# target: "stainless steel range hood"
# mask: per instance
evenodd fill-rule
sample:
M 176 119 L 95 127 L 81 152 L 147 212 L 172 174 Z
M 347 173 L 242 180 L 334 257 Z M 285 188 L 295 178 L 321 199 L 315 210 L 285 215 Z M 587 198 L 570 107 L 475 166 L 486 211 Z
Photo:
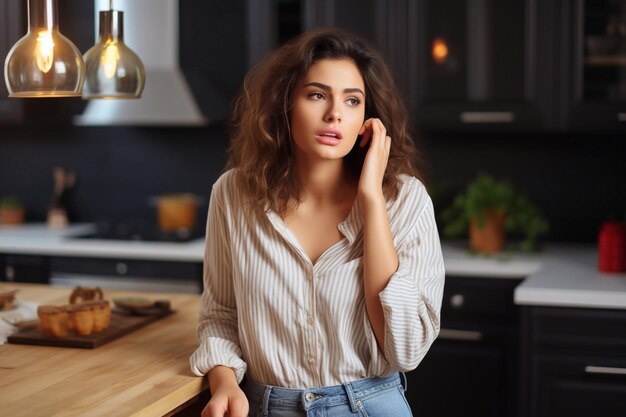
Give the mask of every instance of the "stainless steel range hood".
M 190 126 L 200 126 L 208 124 L 197 105 L 178 63 L 179 37 L 179 23 L 178 0 L 114 0 L 114 9 L 124 11 L 124 42 L 139 55 L 146 68 L 146 83 L 141 99 L 125 100 L 90 100 L 83 114 L 74 118 L 74 124 L 79 125 Z M 109 0 L 95 0 L 95 15 L 96 27 L 98 20 L 98 12 L 109 8 Z

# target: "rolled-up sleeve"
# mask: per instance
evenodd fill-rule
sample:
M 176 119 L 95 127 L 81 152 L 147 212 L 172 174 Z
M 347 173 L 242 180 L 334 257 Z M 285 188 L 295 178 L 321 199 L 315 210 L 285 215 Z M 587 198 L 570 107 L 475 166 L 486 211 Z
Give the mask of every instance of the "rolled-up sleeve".
M 432 202 L 428 196 L 427 200 L 413 227 L 397 250 L 399 265 L 398 270 L 393 274 L 385 288 L 379 295 L 383 310 L 385 323 L 384 346 L 384 355 L 391 368 L 405 372 L 415 369 L 424 357 L 439 333 L 440 327 L 440 314 L 445 276 L 445 270 L 439 237 L 434 215 Z
M 190 365 L 193 372 L 199 376 L 204 375 L 217 365 L 223 365 L 233 369 L 237 378 L 237 383 L 241 382 L 246 371 L 247 365 L 242 359 L 242 352 L 239 344 L 236 303 L 232 280 L 231 265 L 231 253 L 230 236 L 227 217 L 223 204 L 222 188 L 216 184 L 213 189 L 209 206 L 206 235 L 206 243 L 204 263 L 204 288 L 200 303 L 199 321 L 197 331 L 199 342 L 199 346 L 190 359 Z

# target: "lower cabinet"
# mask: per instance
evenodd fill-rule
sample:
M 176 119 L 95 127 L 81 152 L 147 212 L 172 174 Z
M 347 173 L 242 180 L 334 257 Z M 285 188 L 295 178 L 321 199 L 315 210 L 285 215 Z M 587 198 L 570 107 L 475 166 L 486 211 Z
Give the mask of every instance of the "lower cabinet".
M 12 254 L 0 255 L 0 280 L 8 282 L 31 283 L 38 283 L 45 284 L 49 283 L 49 257 L 32 255 L 16 255 Z
M 546 307 L 523 307 L 523 332 L 524 336 L 523 357 L 528 366 L 523 373 L 523 416 L 532 417 L 621 417 L 626 415 L 626 310 Z
M 189 262 L 125 259 L 97 258 L 69 257 L 53 257 L 50 262 L 51 284 L 61 286 L 97 286 L 120 290 L 172 293 L 200 293 L 202 289 L 202 262 Z
M 19 254 L 0 254 L 0 280 L 10 282 L 51 284 L 53 285 L 71 287 L 79 285 L 84 286 L 99 286 L 104 288 L 135 291 L 185 293 L 201 293 L 203 286 L 202 280 L 203 270 L 203 262 L 189 262 L 150 260 L 76 257 L 27 255 Z
M 522 280 L 504 278 L 446 277 L 442 310 L 442 323 L 440 335 L 416 370 L 407 373 L 408 387 L 406 394 L 414 416 L 435 416 L 439 417 L 469 415 L 488 417 L 517 416 L 518 366 L 519 362 L 518 311 L 513 302 L 513 290 Z

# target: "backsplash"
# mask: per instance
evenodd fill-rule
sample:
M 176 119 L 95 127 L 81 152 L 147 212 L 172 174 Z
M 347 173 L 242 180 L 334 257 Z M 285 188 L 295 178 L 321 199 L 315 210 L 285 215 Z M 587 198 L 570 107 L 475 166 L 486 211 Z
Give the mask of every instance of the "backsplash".
M 3 126 L 0 132 L 0 195 L 16 195 L 26 204 L 28 221 L 44 221 L 52 193 L 52 167 L 62 166 L 77 173 L 77 183 L 71 200 L 70 215 L 72 221 L 92 221 L 130 218 L 156 221 L 154 208 L 147 203 L 150 196 L 176 192 L 191 192 L 208 198 L 213 184 L 223 168 L 228 143 L 226 127 L 186 128 L 158 128 L 39 126 Z M 552 224 L 548 240 L 595 242 L 600 225 L 610 214 L 623 220 L 626 211 L 626 171 L 623 167 L 626 156 L 626 142 L 620 137 L 603 135 L 539 134 L 500 134 L 487 135 L 445 134 L 422 136 L 418 141 L 429 165 L 427 179 L 438 213 L 449 202 L 455 192 L 461 189 L 481 171 L 507 179 L 541 208 Z M 203 224 L 206 218 L 206 204 L 201 210 Z

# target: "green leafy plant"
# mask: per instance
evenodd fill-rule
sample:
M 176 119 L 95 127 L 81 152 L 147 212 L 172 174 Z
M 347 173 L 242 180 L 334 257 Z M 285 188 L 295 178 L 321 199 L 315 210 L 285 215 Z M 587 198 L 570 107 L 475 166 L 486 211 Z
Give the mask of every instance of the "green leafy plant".
M 520 244 L 520 250 L 531 251 L 536 249 L 536 238 L 550 229 L 547 220 L 543 217 L 535 206 L 522 195 L 516 192 L 508 182 L 496 180 L 487 174 L 481 174 L 469 184 L 465 192 L 456 196 L 451 206 L 442 212 L 442 220 L 444 224 L 443 234 L 448 237 L 458 237 L 467 233 L 470 220 L 475 219 L 479 228 L 485 223 L 485 216 L 488 211 L 493 210 L 504 213 L 506 217 L 505 230 L 511 233 L 521 233 L 525 238 Z
M 15 197 L 11 196 L 6 196 L 8 197 L 0 197 L 0 208 L 9 209 L 22 208 L 22 205 L 19 199 Z

